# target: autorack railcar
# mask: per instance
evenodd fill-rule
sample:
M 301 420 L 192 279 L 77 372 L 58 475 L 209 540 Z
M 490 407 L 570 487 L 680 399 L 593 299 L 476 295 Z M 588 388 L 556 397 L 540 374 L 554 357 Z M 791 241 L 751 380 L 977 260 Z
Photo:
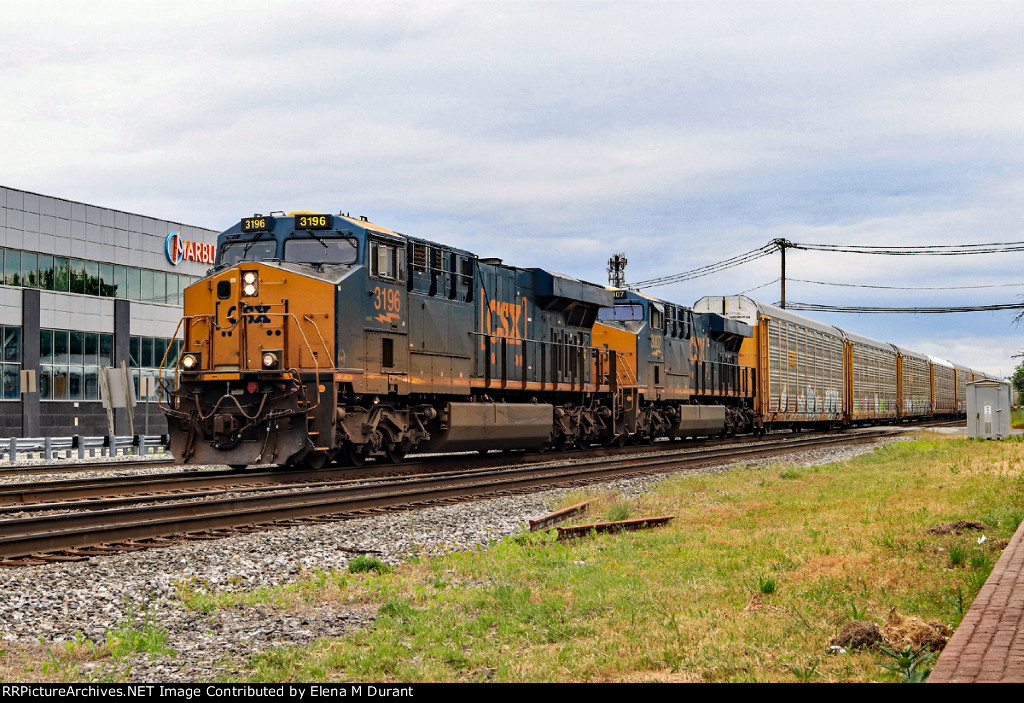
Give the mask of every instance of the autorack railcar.
M 974 372 L 943 360 L 855 334 L 743 296 L 708 296 L 695 303 L 694 310 L 713 311 L 753 326 L 754 334 L 741 351 L 740 359 L 751 359 L 757 369 L 757 399 L 755 403 L 755 428 L 843 426 L 855 424 L 873 424 L 927 417 L 952 417 L 964 415 L 966 384 Z

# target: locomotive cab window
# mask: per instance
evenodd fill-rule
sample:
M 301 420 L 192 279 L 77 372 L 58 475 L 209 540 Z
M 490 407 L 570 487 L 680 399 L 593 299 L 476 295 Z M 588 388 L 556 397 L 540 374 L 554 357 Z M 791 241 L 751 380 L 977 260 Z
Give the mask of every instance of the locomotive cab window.
M 369 261 L 370 275 L 381 278 L 401 282 L 405 281 L 406 251 L 404 247 L 371 240 L 369 244 Z
M 314 238 L 288 239 L 285 244 L 285 261 L 297 263 L 324 264 L 354 264 L 358 258 L 358 245 L 355 239 L 347 237 L 318 237 Z
M 599 310 L 598 318 L 602 320 L 613 321 L 642 321 L 644 318 L 643 306 L 638 303 L 617 303 L 611 308 L 606 307 Z
M 226 243 L 221 247 L 218 258 L 218 266 L 232 265 L 240 261 L 259 261 L 277 258 L 277 241 L 272 239 L 264 240 L 235 241 Z

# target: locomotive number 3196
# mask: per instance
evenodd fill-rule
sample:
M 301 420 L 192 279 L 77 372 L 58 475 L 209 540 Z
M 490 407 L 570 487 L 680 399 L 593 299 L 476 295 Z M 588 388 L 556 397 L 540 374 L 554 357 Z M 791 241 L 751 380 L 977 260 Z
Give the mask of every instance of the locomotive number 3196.
M 373 291 L 374 299 L 374 309 L 379 311 L 391 313 L 399 313 L 401 306 L 401 296 L 399 290 L 394 288 L 383 288 L 379 286 L 375 286 Z

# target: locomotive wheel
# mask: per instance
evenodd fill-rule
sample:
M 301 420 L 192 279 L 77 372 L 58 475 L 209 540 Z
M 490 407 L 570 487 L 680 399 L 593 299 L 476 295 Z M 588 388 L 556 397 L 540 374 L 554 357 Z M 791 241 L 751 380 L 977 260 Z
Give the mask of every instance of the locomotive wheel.
M 314 470 L 318 470 L 324 467 L 328 462 L 328 455 L 324 452 L 312 452 L 302 459 L 302 464 L 307 468 Z
M 359 467 L 363 466 L 368 455 L 366 449 L 350 443 L 346 443 L 344 449 L 346 463 L 352 466 Z
M 404 460 L 409 450 L 409 446 L 404 442 L 400 442 L 398 443 L 389 443 L 388 446 L 385 450 L 385 457 L 392 463 L 397 464 Z

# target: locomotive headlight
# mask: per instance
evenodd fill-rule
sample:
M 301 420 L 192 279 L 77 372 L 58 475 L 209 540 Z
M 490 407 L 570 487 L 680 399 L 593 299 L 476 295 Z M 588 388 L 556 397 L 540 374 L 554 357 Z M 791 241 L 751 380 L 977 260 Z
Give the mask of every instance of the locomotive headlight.
M 242 291 L 245 296 L 255 296 L 258 291 L 258 277 L 256 271 L 246 271 L 242 273 Z
M 181 363 L 182 367 L 187 371 L 197 370 L 200 365 L 199 355 L 196 353 L 187 353 L 182 356 Z
M 263 369 L 277 369 L 279 366 L 279 357 L 278 352 L 273 352 L 269 351 L 263 353 L 262 358 Z

